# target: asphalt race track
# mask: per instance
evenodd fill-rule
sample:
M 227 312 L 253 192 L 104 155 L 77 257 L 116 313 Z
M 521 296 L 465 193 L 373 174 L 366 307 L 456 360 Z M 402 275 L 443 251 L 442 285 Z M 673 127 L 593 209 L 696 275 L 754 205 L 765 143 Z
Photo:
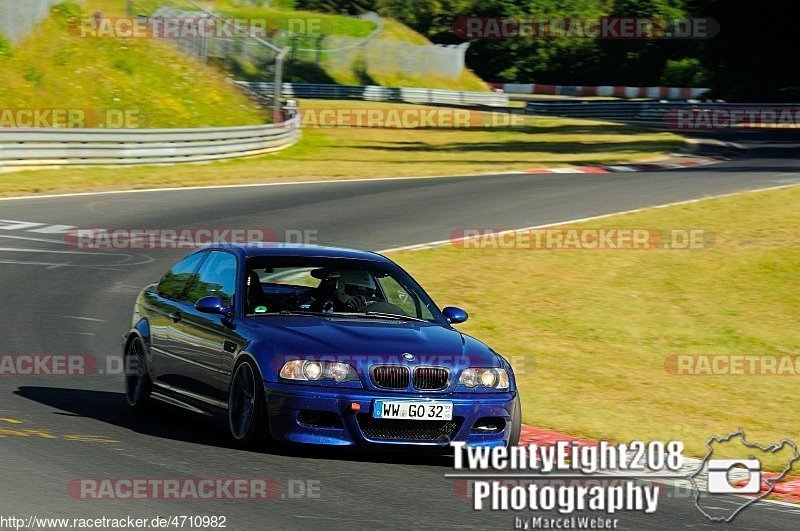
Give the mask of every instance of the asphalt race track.
M 106 357 L 121 354 L 120 336 L 128 329 L 132 304 L 137 290 L 160 277 L 183 252 L 152 250 L 141 252 L 90 252 L 64 245 L 62 226 L 132 228 L 255 228 L 316 230 L 321 243 L 369 249 L 381 249 L 450 238 L 452 230 L 467 227 L 524 227 L 745 190 L 800 183 L 800 143 L 747 140 L 745 155 L 713 166 L 690 170 L 592 175 L 508 175 L 128 193 L 0 201 L 0 219 L 40 224 L 28 226 L 0 223 L 0 274 L 2 278 L 2 354 L 91 354 L 106 368 Z M 99 374 L 79 377 L 0 377 L 0 515 L 59 517 L 225 515 L 230 529 L 307 527 L 344 528 L 512 528 L 516 513 L 475 512 L 445 475 L 453 470 L 446 458 L 399 454 L 375 455 L 319 449 L 286 450 L 258 453 L 231 449 L 219 421 L 169 406 L 158 407 L 151 416 L 137 417 L 125 409 L 120 375 Z M 280 495 L 269 501 L 79 500 L 68 494 L 69 481 L 82 478 L 271 478 L 281 486 Z M 800 510 L 775 504 L 759 504 L 744 511 L 732 525 L 711 526 L 687 496 L 662 498 L 656 514 L 618 514 L 622 527 L 788 529 L 800 526 Z M 299 495 L 309 484 L 320 488 L 319 499 Z

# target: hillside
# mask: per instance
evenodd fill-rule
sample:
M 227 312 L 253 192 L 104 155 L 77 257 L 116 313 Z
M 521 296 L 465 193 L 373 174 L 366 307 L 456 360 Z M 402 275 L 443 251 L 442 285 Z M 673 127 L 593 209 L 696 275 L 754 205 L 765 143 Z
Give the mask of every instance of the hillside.
M 357 56 L 344 58 L 340 52 L 307 53 L 292 55 L 286 62 L 285 80 L 291 82 L 351 84 L 376 84 L 386 86 L 402 86 L 487 91 L 487 85 L 472 72 L 466 69 L 460 77 L 452 78 L 431 72 L 421 75 L 387 71 L 383 68 L 366 67 L 363 60 Z M 265 2 L 263 6 L 234 0 L 217 0 L 199 3 L 205 7 L 237 20 L 267 20 L 270 28 L 291 29 L 298 34 L 296 44 L 303 48 L 317 48 L 320 34 L 328 38 L 321 46 L 325 49 L 337 48 L 345 43 L 365 38 L 375 31 L 377 26 L 374 22 L 353 17 L 293 9 L 293 2 Z M 433 44 L 426 37 L 394 19 L 384 17 L 382 30 L 376 37 L 378 47 L 384 49 L 384 56 L 395 57 L 391 42 L 401 43 L 395 48 L 402 49 L 404 44 L 424 45 Z M 246 60 L 243 64 L 225 65 L 238 79 L 259 80 L 270 80 L 262 74 L 269 64 L 250 64 Z M 135 0 L 135 13 L 149 15 L 165 4 L 166 0 Z M 171 3 L 175 8 L 196 10 L 189 1 L 180 0 Z M 113 0 L 101 0 L 111 7 L 120 3 Z M 385 61 L 377 60 L 376 67 L 385 66 Z M 316 28 L 306 24 L 312 20 Z
M 103 10 L 109 16 L 122 14 L 110 8 L 119 8 L 124 2 L 105 0 L 87 0 L 83 11 L 75 4 L 62 4 L 53 8 L 50 18 L 44 21 L 23 41 L 0 55 L 0 109 L 80 109 L 100 112 L 116 110 L 131 113 L 136 117 L 135 122 L 126 125 L 142 127 L 191 127 L 263 124 L 268 117 L 233 86 L 220 71 L 184 56 L 168 44 L 150 39 L 112 39 L 82 38 L 70 33 L 68 19 Z

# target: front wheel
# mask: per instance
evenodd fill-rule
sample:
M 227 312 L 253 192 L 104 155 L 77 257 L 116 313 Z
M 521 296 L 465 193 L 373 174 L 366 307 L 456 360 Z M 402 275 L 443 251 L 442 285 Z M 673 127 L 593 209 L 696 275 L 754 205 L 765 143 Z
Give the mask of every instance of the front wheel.
M 135 410 L 141 410 L 145 408 L 148 403 L 151 392 L 151 383 L 149 373 L 147 369 L 147 364 L 144 344 L 140 337 L 136 337 L 128 343 L 124 354 L 125 384 L 125 395 L 128 405 Z
M 511 420 L 511 430 L 508 445 L 508 447 L 517 446 L 519 443 L 521 432 L 522 417 L 521 412 L 521 403 L 519 395 L 518 393 L 513 404 L 514 409 Z
M 264 386 L 257 376 L 260 372 L 250 359 L 246 359 L 236 367 L 231 381 L 228 410 L 229 429 L 231 436 L 236 443 L 244 447 L 252 446 L 259 442 L 265 441 L 267 437 L 267 430 Z

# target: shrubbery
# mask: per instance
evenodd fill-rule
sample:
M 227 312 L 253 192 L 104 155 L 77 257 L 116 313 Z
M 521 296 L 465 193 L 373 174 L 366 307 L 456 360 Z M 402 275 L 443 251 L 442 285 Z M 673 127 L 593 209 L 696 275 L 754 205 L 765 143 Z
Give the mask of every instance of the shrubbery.
M 708 39 L 561 39 L 529 38 L 498 40 L 472 40 L 467 53 L 467 65 L 486 81 L 550 83 L 554 84 L 651 86 L 663 84 L 675 86 L 711 86 L 715 96 L 730 99 L 784 100 L 797 98 L 800 93 L 800 66 L 797 59 L 796 31 L 788 2 L 766 2 L 760 0 L 402 0 L 296 0 L 299 8 L 342 13 L 356 13 L 366 9 L 376 9 L 381 15 L 397 19 L 438 43 L 449 44 L 461 41 L 454 31 L 454 22 L 460 17 L 565 18 L 592 19 L 603 17 L 651 17 L 667 21 L 681 20 L 695 17 L 715 19 L 720 33 Z

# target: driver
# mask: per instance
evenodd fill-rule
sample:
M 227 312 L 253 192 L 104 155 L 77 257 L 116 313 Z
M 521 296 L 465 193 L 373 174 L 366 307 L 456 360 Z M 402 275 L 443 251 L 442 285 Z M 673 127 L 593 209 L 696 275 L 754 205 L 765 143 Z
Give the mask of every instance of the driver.
M 337 271 L 325 270 L 319 270 L 312 272 L 312 276 L 323 279 L 318 289 L 319 294 L 316 299 L 320 306 L 317 310 L 324 311 L 360 311 L 374 300 L 377 287 L 373 278 L 367 271 L 361 270 L 346 269 Z

